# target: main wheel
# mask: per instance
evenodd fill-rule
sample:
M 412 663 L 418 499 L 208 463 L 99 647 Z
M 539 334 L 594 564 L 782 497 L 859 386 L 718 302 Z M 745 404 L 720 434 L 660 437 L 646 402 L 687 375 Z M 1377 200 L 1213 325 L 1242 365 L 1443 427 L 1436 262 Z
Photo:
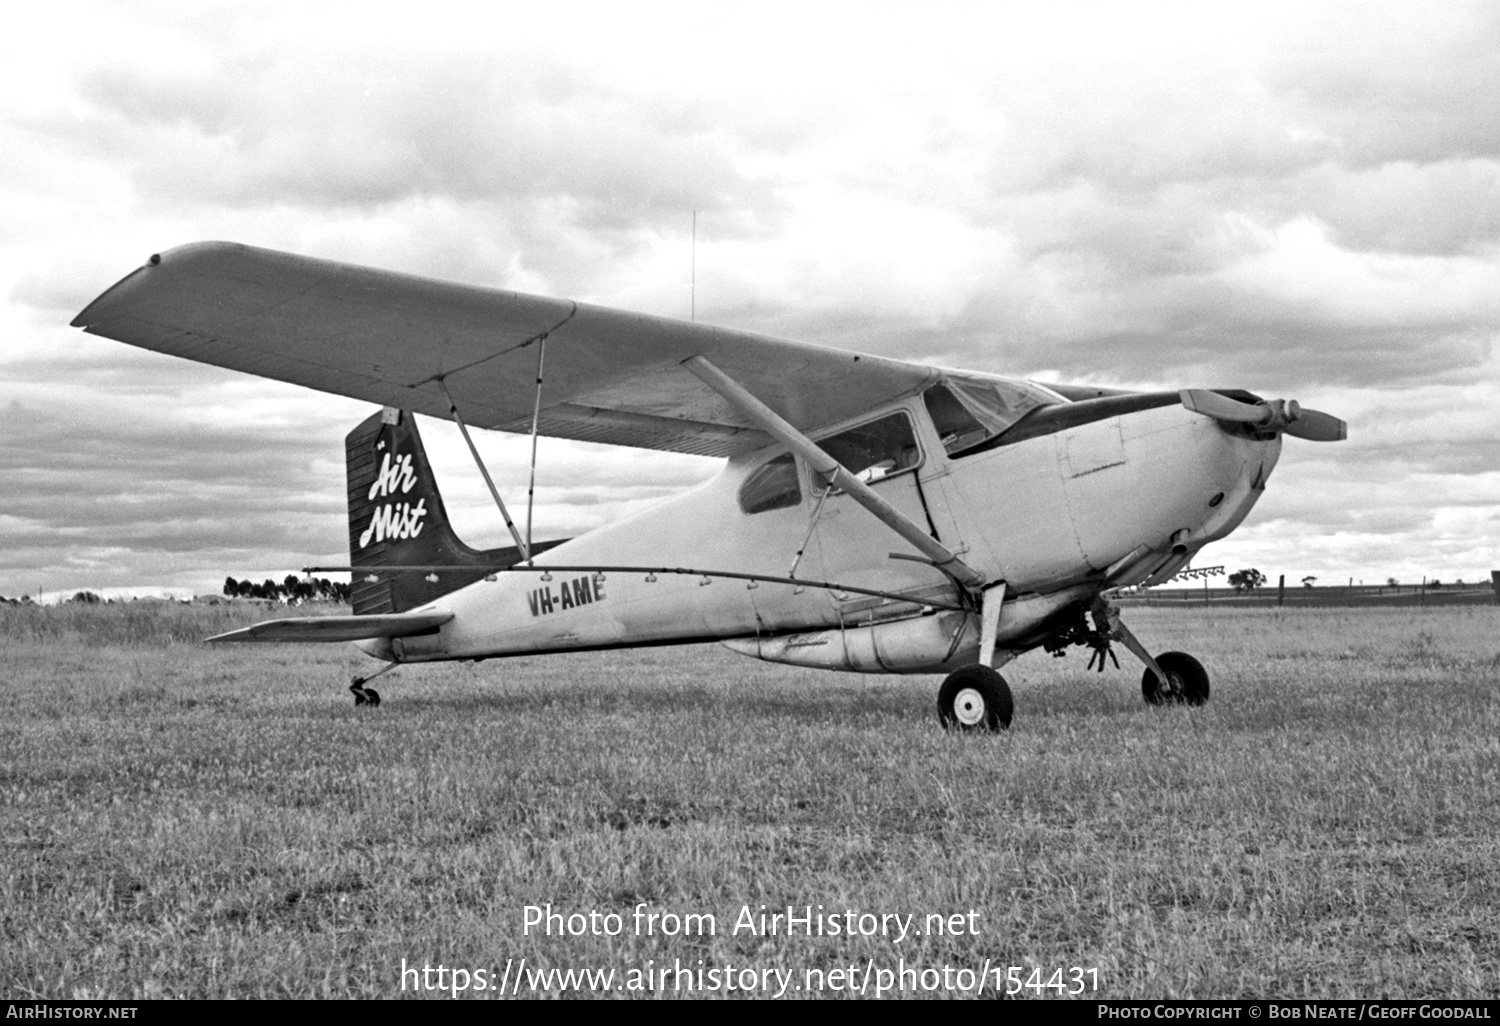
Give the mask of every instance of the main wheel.
M 1013 713 L 1013 699 L 1009 686 L 1000 674 L 988 666 L 974 664 L 956 670 L 944 680 L 938 695 L 938 712 L 940 721 L 946 729 L 995 732 L 1009 727 Z
M 1192 656 L 1179 652 L 1167 652 L 1156 656 L 1156 661 L 1167 677 L 1167 684 L 1164 688 L 1156 675 L 1149 667 L 1145 670 L 1142 680 L 1142 695 L 1148 704 L 1184 704 L 1196 706 L 1204 704 L 1208 701 L 1210 693 L 1209 677 L 1203 666 Z

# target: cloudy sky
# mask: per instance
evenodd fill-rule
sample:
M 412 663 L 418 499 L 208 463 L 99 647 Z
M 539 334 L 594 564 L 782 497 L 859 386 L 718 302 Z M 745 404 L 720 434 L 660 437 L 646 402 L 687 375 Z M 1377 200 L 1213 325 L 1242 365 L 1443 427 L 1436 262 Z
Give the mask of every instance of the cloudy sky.
M 342 436 L 369 407 L 146 353 L 66 327 L 88 301 L 154 252 L 197 239 L 221 239 L 673 316 L 689 315 L 692 211 L 698 211 L 696 308 L 700 320 L 863 351 L 1047 380 L 1139 387 L 1245 387 L 1346 418 L 1350 440 L 1326 446 L 1289 439 L 1265 498 L 1237 533 L 1198 560 L 1327 582 L 1478 578 L 1500 564 L 1500 21 L 1493 3 L 1254 3 L 1235 4 L 754 4 L 720 15 L 722 5 L 45 3 L 10 11 L 0 55 L 0 594 L 149 583 L 217 590 L 225 575 L 279 578 L 311 561 L 345 562 Z M 538 536 L 572 535 L 711 475 L 716 461 L 545 442 L 538 486 Z M 454 430 L 423 423 L 456 523 L 474 544 L 501 544 L 505 534 Z M 515 503 L 524 499 L 525 443 L 491 434 L 480 445 Z

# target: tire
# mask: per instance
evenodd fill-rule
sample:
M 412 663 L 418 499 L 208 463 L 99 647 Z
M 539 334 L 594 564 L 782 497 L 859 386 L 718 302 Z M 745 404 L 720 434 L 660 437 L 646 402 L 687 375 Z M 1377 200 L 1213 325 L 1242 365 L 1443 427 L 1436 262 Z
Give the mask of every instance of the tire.
M 1169 686 L 1164 689 L 1153 671 L 1148 667 L 1142 676 L 1142 694 L 1145 701 L 1151 705 L 1182 704 L 1199 707 L 1208 701 L 1210 693 L 1209 677 L 1203 666 L 1192 656 L 1179 652 L 1167 652 L 1156 656 L 1156 662 L 1168 678 Z
M 938 712 L 940 721 L 947 730 L 996 732 L 1009 728 L 1013 713 L 1013 697 L 1008 684 L 1000 674 L 988 666 L 974 664 L 956 670 L 944 680 L 938 695 Z

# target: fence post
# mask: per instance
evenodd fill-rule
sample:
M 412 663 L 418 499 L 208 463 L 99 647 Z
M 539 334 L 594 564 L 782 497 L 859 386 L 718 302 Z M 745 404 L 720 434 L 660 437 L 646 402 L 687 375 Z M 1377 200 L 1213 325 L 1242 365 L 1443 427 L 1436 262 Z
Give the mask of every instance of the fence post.
M 1500 605 L 1500 570 L 1492 570 L 1492 583 L 1496 596 L 1496 603 Z
M 1284 606 L 1285 581 L 1285 575 L 1283 574 L 1279 576 L 1278 591 L 1278 606 Z

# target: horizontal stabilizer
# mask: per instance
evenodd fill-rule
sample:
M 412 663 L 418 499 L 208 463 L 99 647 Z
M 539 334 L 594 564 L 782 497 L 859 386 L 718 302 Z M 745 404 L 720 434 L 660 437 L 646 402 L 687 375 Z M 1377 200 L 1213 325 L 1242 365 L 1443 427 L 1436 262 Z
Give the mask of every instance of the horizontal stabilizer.
M 452 611 L 436 611 L 354 616 L 304 617 L 268 621 L 205 639 L 210 643 L 227 642 L 346 642 L 382 638 L 398 638 L 435 630 L 454 617 Z

